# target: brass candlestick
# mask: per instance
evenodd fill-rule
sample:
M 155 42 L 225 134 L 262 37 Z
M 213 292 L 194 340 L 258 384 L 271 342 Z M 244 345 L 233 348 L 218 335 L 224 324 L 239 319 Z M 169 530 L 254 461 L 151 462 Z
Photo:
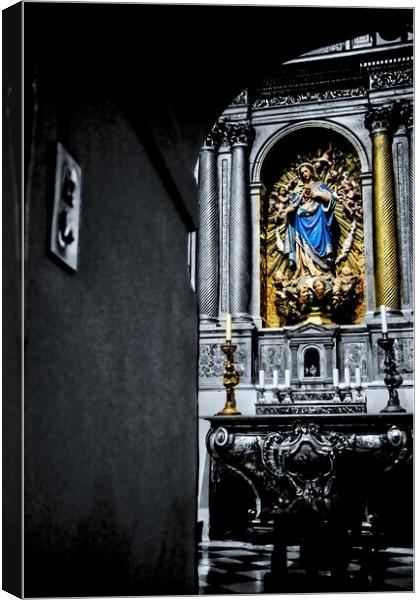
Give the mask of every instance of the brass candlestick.
M 241 414 L 236 407 L 235 392 L 234 388 L 239 382 L 239 374 L 235 367 L 233 356 L 237 346 L 232 344 L 231 340 L 226 340 L 224 344 L 221 345 L 221 349 L 226 356 L 224 366 L 225 368 L 223 378 L 223 384 L 226 389 L 226 404 L 222 411 L 221 411 L 216 414 L 228 416 L 237 415 Z
M 399 396 L 397 389 L 402 384 L 403 380 L 402 376 L 398 373 L 395 359 L 394 340 L 389 338 L 387 334 L 383 334 L 382 338 L 378 340 L 379 345 L 384 351 L 384 368 L 385 374 L 384 381 L 388 389 L 389 397 L 387 404 L 380 412 L 385 413 L 391 412 L 398 413 L 406 412 L 406 410 L 400 406 Z

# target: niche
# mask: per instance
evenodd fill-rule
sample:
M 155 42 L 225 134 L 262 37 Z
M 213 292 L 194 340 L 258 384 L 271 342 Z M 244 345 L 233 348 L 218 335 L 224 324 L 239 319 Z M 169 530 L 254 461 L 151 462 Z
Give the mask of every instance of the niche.
M 311 347 L 306 350 L 304 354 L 303 369 L 303 379 L 312 378 L 319 378 L 321 375 L 321 367 L 320 354 L 318 348 Z

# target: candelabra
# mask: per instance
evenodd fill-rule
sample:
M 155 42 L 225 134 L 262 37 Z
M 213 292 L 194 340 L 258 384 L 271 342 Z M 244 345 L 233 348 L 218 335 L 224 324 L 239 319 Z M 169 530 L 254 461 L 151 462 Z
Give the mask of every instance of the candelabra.
M 291 396 L 291 392 L 292 390 L 290 386 L 285 385 L 285 389 L 284 390 L 285 394 L 282 401 L 283 404 L 293 404 L 293 401 Z
M 224 367 L 223 384 L 226 389 L 226 399 L 225 408 L 216 414 L 227 416 L 238 415 L 242 414 L 236 408 L 235 392 L 234 388 L 239 382 L 239 374 L 235 367 L 233 356 L 237 346 L 232 344 L 231 340 L 226 340 L 224 344 L 221 345 L 221 350 L 226 356 Z
M 265 387 L 261 386 L 258 384 L 256 385 L 257 395 L 257 404 L 263 404 L 265 401 Z
M 333 385 L 334 392 L 333 401 L 335 403 L 341 403 L 342 401 L 341 397 L 340 396 L 340 387 L 338 383 L 335 385 Z
M 343 402 L 351 403 L 353 400 L 352 394 L 351 385 L 349 382 L 348 384 L 344 384 L 343 390 L 344 392 L 344 397 Z
M 365 394 L 363 392 L 363 387 L 364 387 L 361 381 L 358 383 L 356 383 L 354 387 L 356 391 L 356 401 L 359 402 L 365 402 L 366 400 Z
M 389 396 L 387 404 L 380 412 L 385 413 L 391 412 L 398 413 L 406 412 L 406 410 L 400 406 L 400 403 L 397 388 L 401 386 L 403 380 L 402 376 L 398 373 L 396 363 L 394 345 L 395 340 L 388 337 L 387 333 L 383 333 L 382 338 L 378 340 L 379 345 L 384 351 L 384 369 L 385 373 L 384 382 L 388 389 Z

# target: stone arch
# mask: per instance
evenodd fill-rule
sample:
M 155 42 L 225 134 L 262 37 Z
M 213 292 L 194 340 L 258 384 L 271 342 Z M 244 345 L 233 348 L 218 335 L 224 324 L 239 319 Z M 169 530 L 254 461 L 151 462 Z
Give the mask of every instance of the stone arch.
M 302 122 L 296 122 L 290 123 L 278 129 L 275 133 L 270 135 L 260 146 L 251 165 L 251 183 L 261 183 L 261 170 L 268 155 L 278 142 L 287 136 L 297 131 L 308 128 L 316 128 L 331 129 L 345 138 L 356 149 L 361 165 L 361 170 L 362 174 L 370 172 L 371 168 L 369 156 L 367 149 L 359 137 L 347 127 L 333 120 L 322 119 L 322 120 L 313 119 Z
M 325 379 L 327 370 L 326 365 L 326 356 L 325 349 L 322 345 L 318 345 L 313 343 L 304 344 L 299 347 L 297 355 L 297 373 L 300 380 L 317 379 Z M 313 359 L 316 355 L 317 359 L 317 373 L 315 374 L 308 372 L 306 374 L 306 369 L 312 366 L 307 362 Z

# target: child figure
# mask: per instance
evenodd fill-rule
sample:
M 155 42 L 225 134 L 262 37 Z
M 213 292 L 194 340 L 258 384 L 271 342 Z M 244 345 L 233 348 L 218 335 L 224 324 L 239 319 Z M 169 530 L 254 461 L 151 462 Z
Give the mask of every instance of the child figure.
M 287 185 L 281 184 L 277 192 L 275 191 L 272 192 L 270 198 L 275 200 L 277 209 L 275 216 L 276 221 L 280 220 L 284 217 L 285 211 L 288 205 L 290 200 L 289 196 L 289 192 L 296 186 L 298 180 L 295 176 Z
M 330 166 L 333 164 L 331 160 L 330 161 L 330 157 L 333 151 L 332 143 L 330 142 L 329 141 L 329 146 L 323 153 L 321 148 L 320 150 L 319 148 L 317 156 L 313 157 L 314 165 L 317 169 L 318 169 L 325 166 L 325 165 Z

